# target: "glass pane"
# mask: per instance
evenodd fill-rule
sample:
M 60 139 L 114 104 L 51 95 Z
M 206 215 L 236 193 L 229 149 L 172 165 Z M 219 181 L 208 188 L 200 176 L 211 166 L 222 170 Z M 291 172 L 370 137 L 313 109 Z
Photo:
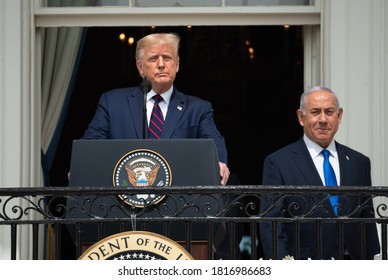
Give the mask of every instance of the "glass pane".
M 314 0 L 226 0 L 226 6 L 255 6 L 262 5 L 271 6 L 284 5 L 295 6 L 299 5 L 302 6 L 309 5 L 313 5 Z
M 128 6 L 129 0 L 46 0 L 47 2 L 47 7 L 84 7 L 103 6 Z
M 158 1 L 152 0 L 136 0 L 135 2 L 135 6 L 138 7 L 208 7 L 221 6 L 222 0 L 162 0 Z

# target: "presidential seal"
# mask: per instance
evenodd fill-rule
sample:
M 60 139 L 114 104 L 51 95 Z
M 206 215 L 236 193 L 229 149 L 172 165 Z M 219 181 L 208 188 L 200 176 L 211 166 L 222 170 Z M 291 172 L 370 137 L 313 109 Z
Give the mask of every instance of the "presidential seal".
M 116 165 L 113 174 L 113 186 L 122 187 L 142 187 L 153 186 L 162 187 L 171 186 L 172 177 L 171 174 L 171 170 L 165 159 L 157 153 L 151 150 L 135 150 L 130 152 L 121 158 Z M 118 196 L 125 202 L 135 207 L 142 208 L 160 202 L 164 197 L 164 195 L 150 194 L 141 194 L 131 195 L 123 194 Z
M 155 233 L 142 231 L 129 231 L 112 235 L 101 240 L 89 247 L 79 258 L 79 260 L 193 260 L 193 257 L 180 245 L 174 241 L 164 236 Z

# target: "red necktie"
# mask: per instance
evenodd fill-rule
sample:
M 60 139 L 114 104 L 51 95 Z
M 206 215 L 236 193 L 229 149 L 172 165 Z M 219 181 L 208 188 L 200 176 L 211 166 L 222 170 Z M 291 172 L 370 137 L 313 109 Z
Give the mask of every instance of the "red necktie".
M 163 114 L 160 108 L 158 103 L 164 99 L 159 95 L 155 95 L 154 97 L 153 95 L 154 102 L 153 111 L 152 111 L 149 125 L 148 130 L 148 138 L 151 139 L 160 139 L 161 137 L 164 121 Z

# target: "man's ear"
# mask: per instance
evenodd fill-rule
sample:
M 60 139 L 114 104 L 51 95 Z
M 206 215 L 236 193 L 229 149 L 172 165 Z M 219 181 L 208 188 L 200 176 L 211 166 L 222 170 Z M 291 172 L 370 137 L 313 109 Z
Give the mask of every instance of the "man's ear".
M 341 123 L 343 112 L 343 108 L 339 108 L 338 113 L 338 119 L 339 123 Z
M 137 61 L 136 64 L 139 74 L 143 77 L 144 75 L 143 67 L 141 63 Z
M 298 120 L 301 126 L 304 126 L 304 117 L 303 113 L 301 109 L 298 109 L 296 113 L 297 113 Z

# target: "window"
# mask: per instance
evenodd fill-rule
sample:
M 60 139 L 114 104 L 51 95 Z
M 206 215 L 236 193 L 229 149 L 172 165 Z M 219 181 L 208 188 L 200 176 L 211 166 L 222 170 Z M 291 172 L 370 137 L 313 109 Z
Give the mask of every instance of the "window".
M 144 9 L 140 8 L 83 7 L 77 8 L 64 7 L 55 9 L 36 7 L 36 24 L 38 29 L 61 26 L 70 27 L 77 26 L 88 27 L 88 43 L 93 46 L 84 50 L 83 60 L 92 59 L 83 65 L 98 65 L 87 70 L 80 68 L 79 77 L 74 93 L 73 100 L 88 93 L 88 99 L 73 101 L 76 107 L 70 106 L 60 145 L 63 149 L 58 149 L 51 175 L 56 178 L 58 185 L 63 185 L 67 180 L 66 166 L 55 167 L 55 163 L 65 164 L 69 161 L 70 152 L 62 147 L 71 147 L 71 140 L 81 136 L 95 109 L 97 99 L 102 92 L 116 87 L 136 85 L 139 81 L 134 65 L 130 47 L 115 46 L 119 32 L 127 32 L 138 38 L 148 32 L 169 31 L 178 31 L 182 36 L 182 47 L 181 52 L 182 64 L 175 85 L 183 92 L 199 96 L 212 102 L 215 110 L 216 121 L 227 142 L 231 170 L 237 174 L 243 184 L 260 184 L 262 158 L 271 151 L 296 138 L 300 133 L 295 114 L 299 96 L 306 85 L 319 78 L 319 25 L 320 21 L 319 2 L 292 1 L 300 6 L 284 6 L 285 1 L 271 1 L 277 3 L 278 7 L 261 6 L 243 7 L 236 10 L 233 5 L 250 5 L 269 1 L 237 1 L 227 0 L 222 2 L 224 6 L 207 8 L 203 7 L 191 8 L 173 7 L 167 10 L 156 7 Z M 251 122 L 257 125 L 258 133 L 265 143 L 261 144 L 265 149 L 258 148 L 258 142 L 251 137 Z M 145 5 L 146 1 L 130 1 L 131 6 L 141 2 Z M 81 111 L 86 117 L 82 119 L 78 115 Z M 74 128 L 75 122 L 82 127 Z

